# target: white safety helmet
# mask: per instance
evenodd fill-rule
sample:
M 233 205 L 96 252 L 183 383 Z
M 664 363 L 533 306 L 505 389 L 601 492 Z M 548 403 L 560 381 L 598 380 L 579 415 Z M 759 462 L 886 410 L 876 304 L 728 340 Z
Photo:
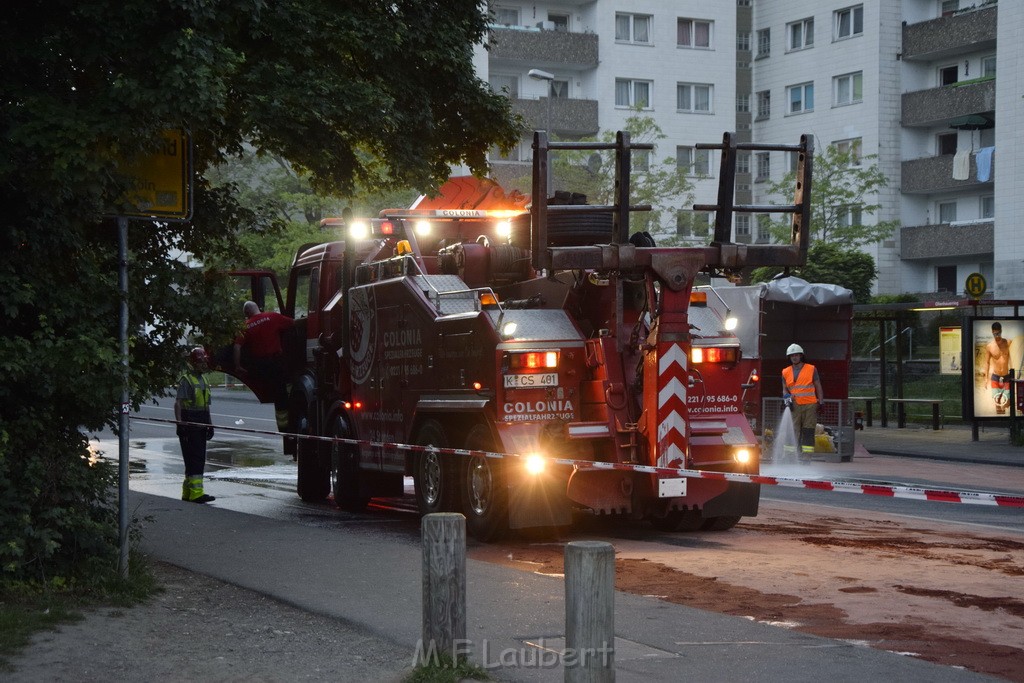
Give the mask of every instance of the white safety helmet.
M 799 345 L 794 343 L 790 345 L 787 349 L 786 353 L 787 357 L 795 354 L 799 354 L 804 355 L 804 349 Z

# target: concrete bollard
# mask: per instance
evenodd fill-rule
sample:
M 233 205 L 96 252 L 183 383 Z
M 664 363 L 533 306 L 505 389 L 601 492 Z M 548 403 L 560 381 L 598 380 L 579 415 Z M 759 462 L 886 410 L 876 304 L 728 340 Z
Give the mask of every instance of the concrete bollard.
M 566 649 L 563 661 L 566 683 L 606 683 L 615 681 L 614 648 L 614 576 L 615 564 L 614 549 L 610 543 L 596 541 L 574 541 L 567 545 L 565 551 L 565 607 Z
M 466 542 L 465 517 L 459 513 L 434 513 L 424 516 L 422 522 L 422 643 L 420 652 L 451 656 L 453 661 L 459 660 L 466 638 Z

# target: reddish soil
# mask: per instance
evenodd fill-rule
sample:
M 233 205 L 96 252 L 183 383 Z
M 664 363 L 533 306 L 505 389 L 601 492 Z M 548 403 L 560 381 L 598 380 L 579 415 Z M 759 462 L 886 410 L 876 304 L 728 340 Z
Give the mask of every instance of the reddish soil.
M 880 515 L 858 513 L 859 520 L 816 517 L 812 506 L 789 507 L 779 504 L 775 510 L 763 504 L 761 515 L 725 533 L 671 534 L 639 534 L 613 524 L 585 536 L 611 542 L 617 551 L 616 589 L 693 607 L 753 619 L 829 638 L 841 639 L 1024 683 L 1024 609 L 1020 578 L 1024 572 L 1024 542 L 917 520 L 895 521 Z M 478 558 L 545 574 L 562 574 L 564 543 L 512 542 L 499 546 L 476 547 L 471 554 Z M 584 536 L 576 531 L 568 541 Z

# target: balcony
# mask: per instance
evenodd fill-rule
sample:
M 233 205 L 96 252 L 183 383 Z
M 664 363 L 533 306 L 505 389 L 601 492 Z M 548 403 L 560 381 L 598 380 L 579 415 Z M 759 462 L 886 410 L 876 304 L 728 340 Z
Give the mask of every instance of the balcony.
M 950 85 L 902 94 L 902 125 L 906 127 L 923 127 L 932 126 L 958 117 L 994 111 L 996 102 L 996 85 L 994 77 L 984 80 Z
M 954 180 L 952 176 L 954 155 L 943 155 L 903 161 L 901 165 L 901 192 L 905 194 L 927 194 L 966 190 L 975 190 L 993 186 L 995 171 L 994 155 L 990 168 L 989 181 L 983 182 L 978 180 L 976 154 L 971 154 L 969 179 L 964 180 Z
M 562 98 L 553 98 L 551 109 L 551 127 L 555 135 L 566 137 L 588 135 L 595 135 L 599 132 L 598 119 L 598 102 L 594 100 Z M 547 98 L 539 99 L 512 99 L 513 111 L 523 116 L 531 130 L 547 129 Z
M 956 257 L 991 256 L 994 251 L 994 222 L 989 220 L 966 223 L 913 226 L 902 227 L 900 235 L 901 251 L 900 258 L 904 260 L 914 260 Z
M 512 65 L 547 68 L 561 66 L 572 69 L 583 69 L 596 68 L 598 64 L 598 36 L 594 34 L 577 33 L 522 27 L 514 27 L 491 25 L 492 34 L 488 53 L 490 64 L 501 63 Z
M 908 61 L 932 61 L 970 52 L 996 49 L 997 9 L 994 5 L 977 10 L 903 26 L 903 48 L 902 59 Z

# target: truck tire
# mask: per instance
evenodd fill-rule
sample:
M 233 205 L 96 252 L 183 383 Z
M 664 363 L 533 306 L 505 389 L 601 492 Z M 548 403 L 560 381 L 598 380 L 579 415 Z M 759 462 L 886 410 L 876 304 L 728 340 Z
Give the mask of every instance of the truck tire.
M 486 542 L 498 539 L 508 532 L 508 491 L 505 483 L 503 461 L 494 458 L 468 456 L 462 460 L 462 505 L 468 531 L 477 540 Z M 486 425 L 478 424 L 472 428 L 467 436 L 464 448 L 471 450 L 494 451 L 494 445 L 490 432 Z
M 582 246 L 596 244 L 607 244 L 613 240 L 612 229 L 612 214 L 565 214 L 552 212 L 548 214 L 547 240 L 550 246 Z
M 297 445 L 296 457 L 297 463 L 297 493 L 304 502 L 322 502 L 330 494 L 330 462 L 320 442 L 299 438 Z
M 333 471 L 333 489 L 336 506 L 348 512 L 360 512 L 365 509 L 370 499 L 359 466 L 359 454 L 357 445 L 336 442 L 332 442 L 330 450 L 331 454 L 330 460 Z M 339 414 L 331 422 L 331 434 L 336 438 L 353 439 L 354 435 L 350 429 L 347 420 Z
M 663 518 L 652 517 L 651 522 L 655 529 L 666 532 L 692 532 L 700 530 L 706 521 L 698 510 L 670 510 Z
M 457 471 L 453 455 L 426 451 L 415 454 L 413 462 L 413 474 L 417 506 L 422 515 L 440 512 L 452 512 L 457 510 Z M 416 445 L 444 448 L 450 447 L 448 439 L 442 424 L 435 420 L 429 419 L 424 421 L 417 431 L 414 441 Z
M 709 518 L 705 520 L 701 530 L 709 531 L 725 531 L 733 528 L 741 520 L 741 516 L 720 516 Z

